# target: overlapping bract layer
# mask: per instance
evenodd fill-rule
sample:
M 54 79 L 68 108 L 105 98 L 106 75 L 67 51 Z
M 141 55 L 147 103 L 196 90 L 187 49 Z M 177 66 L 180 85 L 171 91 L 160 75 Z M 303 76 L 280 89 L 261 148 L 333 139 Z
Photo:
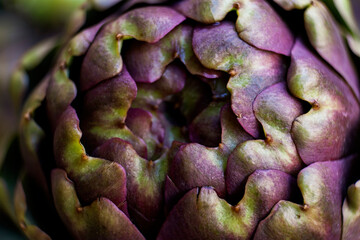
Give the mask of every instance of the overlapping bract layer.
M 348 157 L 352 152 L 351 146 L 359 121 L 358 87 L 354 69 L 335 24 L 321 30 L 314 26 L 313 19 L 320 19 L 322 24 L 333 20 L 322 3 L 311 4 L 306 1 L 276 1 L 286 9 L 307 7 L 305 23 L 312 49 L 305 39 L 297 38 L 273 7 L 266 0 L 184 0 L 171 7 L 147 7 L 131 10 L 112 21 L 86 29 L 75 37 L 60 56 L 47 88 L 46 101 L 54 139 L 54 154 L 58 169 L 52 171 L 52 187 L 56 208 L 74 237 L 80 239 L 153 239 L 248 239 L 253 236 L 257 239 L 268 239 L 284 237 L 322 239 L 339 239 L 341 231 L 341 203 L 346 176 L 355 156 Z M 79 79 L 70 80 L 68 67 L 76 56 L 83 56 Z M 302 205 L 293 203 L 297 198 L 299 186 L 304 201 Z M 238 14 L 236 21 L 226 15 L 233 10 Z M 321 38 L 325 35 L 332 44 L 322 45 Z M 74 99 L 82 105 L 75 109 Z

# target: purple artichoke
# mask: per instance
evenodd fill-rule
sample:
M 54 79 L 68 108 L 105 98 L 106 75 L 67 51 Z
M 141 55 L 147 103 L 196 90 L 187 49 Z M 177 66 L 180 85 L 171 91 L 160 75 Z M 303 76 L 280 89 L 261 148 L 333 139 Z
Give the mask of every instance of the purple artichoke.
M 301 0 L 190 0 L 175 1 L 154 0 L 96 0 L 82 6 L 70 23 L 69 29 L 60 40 L 41 44 L 30 53 L 14 74 L 11 86 L 14 112 L 22 106 L 19 122 L 18 138 L 0 149 L 9 152 L 4 159 L 4 169 L 18 169 L 15 174 L 0 175 L 0 207 L 29 239 L 211 239 L 360 239 L 360 192 L 358 164 L 358 134 L 360 119 L 360 89 L 357 68 L 359 30 L 354 16 L 339 1 Z M 93 6 L 109 10 L 85 19 L 85 12 Z M 22 159 L 25 167 L 8 167 L 14 159 Z M 14 193 L 9 192 L 9 178 L 17 182 Z M 27 86 L 37 86 L 28 94 Z M 18 142 L 22 153 L 15 152 Z

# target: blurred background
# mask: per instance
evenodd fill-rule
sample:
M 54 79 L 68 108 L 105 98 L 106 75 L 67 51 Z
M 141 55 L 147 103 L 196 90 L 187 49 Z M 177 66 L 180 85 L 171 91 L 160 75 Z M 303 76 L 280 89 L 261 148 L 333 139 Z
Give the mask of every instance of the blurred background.
M 51 36 L 61 34 L 65 27 L 66 23 L 70 17 L 86 0 L 0 0 L 0 78 L 3 79 L 2 84 L 3 84 L 4 79 L 8 78 L 11 71 L 16 65 L 16 63 L 26 50 L 41 40 Z

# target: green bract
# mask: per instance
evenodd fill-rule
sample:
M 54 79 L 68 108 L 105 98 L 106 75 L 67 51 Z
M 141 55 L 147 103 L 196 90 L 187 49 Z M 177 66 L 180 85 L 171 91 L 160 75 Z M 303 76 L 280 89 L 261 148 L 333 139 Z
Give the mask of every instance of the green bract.
M 349 1 L 215 0 L 188 0 L 176 1 L 154 0 L 102 1 L 85 1 L 75 12 L 67 31 L 58 42 L 54 40 L 41 44 L 25 57 L 14 74 L 10 91 L 12 110 L 20 114 L 17 135 L 11 127 L 1 140 L 5 143 L 0 149 L 0 158 L 4 171 L 0 173 L 0 208 L 29 239 L 182 239 L 360 239 L 360 199 L 359 182 L 346 188 L 360 177 L 357 171 L 358 151 L 357 147 L 360 116 L 360 92 L 358 72 L 355 66 L 359 34 L 356 11 L 351 12 Z M 85 19 L 85 12 L 91 8 L 108 10 L 109 16 L 99 19 Z M 15 161 L 18 140 L 24 165 L 18 169 L 11 164 Z M 50 58 L 53 62 L 42 79 L 32 72 L 40 70 Z M 26 90 L 34 81 L 39 82 L 31 92 Z M 19 137 L 11 144 L 10 140 L 15 135 Z

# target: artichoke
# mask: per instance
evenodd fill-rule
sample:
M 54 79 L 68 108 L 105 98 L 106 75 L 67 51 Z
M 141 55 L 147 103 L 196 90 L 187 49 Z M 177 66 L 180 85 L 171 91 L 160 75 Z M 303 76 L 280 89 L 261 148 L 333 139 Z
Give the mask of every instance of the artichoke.
M 40 44 L 26 54 L 13 75 L 10 86 L 10 109 L 19 115 L 17 132 L 8 130 L 1 148 L 0 208 L 28 239 L 259 239 L 360 239 L 360 188 L 357 151 L 360 116 L 360 91 L 358 73 L 356 69 L 358 29 L 354 16 L 346 14 L 351 8 L 339 8 L 341 1 L 299 0 L 190 0 L 175 1 L 154 0 L 94 0 L 85 2 L 71 19 L 69 29 L 59 41 L 53 39 Z M 108 9 L 101 14 L 94 14 L 94 9 Z

